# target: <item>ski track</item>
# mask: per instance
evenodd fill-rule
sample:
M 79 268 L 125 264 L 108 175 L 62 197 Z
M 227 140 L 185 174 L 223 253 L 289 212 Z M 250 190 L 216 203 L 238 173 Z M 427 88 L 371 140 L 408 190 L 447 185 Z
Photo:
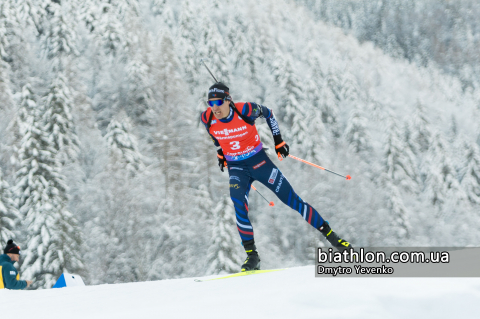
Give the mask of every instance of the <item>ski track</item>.
M 478 318 L 478 303 L 480 299 L 480 278 L 314 278 L 314 266 L 303 266 L 280 271 L 205 282 L 195 282 L 193 278 L 134 283 L 67 288 L 31 291 L 16 291 L 4 290 L 0 291 L 0 307 L 2 311 L 2 318 L 92 318 L 239 318 L 367 318 L 371 319 L 402 318 Z

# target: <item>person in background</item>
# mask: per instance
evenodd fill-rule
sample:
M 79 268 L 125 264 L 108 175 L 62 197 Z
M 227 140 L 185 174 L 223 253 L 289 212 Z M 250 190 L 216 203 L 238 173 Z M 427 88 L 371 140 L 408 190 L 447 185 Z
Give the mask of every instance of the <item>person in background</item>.
M 0 256 L 0 289 L 6 289 L 19 290 L 24 289 L 28 287 L 32 284 L 32 281 L 26 280 L 20 280 L 20 277 L 15 267 L 14 268 L 14 263 L 19 261 L 20 257 L 20 247 L 16 244 L 15 244 L 11 238 L 7 243 L 7 244 L 4 250 L 4 254 Z

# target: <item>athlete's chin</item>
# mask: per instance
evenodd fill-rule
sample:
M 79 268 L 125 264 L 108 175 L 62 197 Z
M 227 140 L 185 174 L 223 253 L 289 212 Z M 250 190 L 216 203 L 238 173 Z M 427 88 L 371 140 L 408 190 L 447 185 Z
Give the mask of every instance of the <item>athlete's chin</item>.
M 222 116 L 222 114 L 220 113 L 216 114 L 218 113 L 214 113 L 214 116 L 218 119 L 222 119 L 226 117 L 227 116 Z

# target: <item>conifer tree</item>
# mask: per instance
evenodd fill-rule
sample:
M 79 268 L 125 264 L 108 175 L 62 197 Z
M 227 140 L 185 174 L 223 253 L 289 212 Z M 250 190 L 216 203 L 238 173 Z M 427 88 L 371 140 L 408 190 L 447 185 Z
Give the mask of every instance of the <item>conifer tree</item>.
M 17 26 L 15 24 L 13 5 L 10 0 L 0 2 L 0 102 L 0 111 L 8 109 L 13 109 L 13 102 L 11 89 L 10 74 L 11 69 L 7 61 L 11 62 L 12 59 L 10 55 L 7 51 L 9 47 L 9 36 L 16 35 L 14 30 Z
M 61 63 L 57 66 L 61 70 L 63 67 L 63 58 L 69 55 L 79 55 L 78 51 L 76 48 L 76 33 L 74 32 L 75 28 L 73 26 L 73 17 L 70 13 L 69 3 L 51 0 L 48 4 L 47 9 L 47 18 L 48 24 L 46 28 L 44 47 L 46 57 L 50 59 L 56 58 L 57 59 L 56 63 Z
M 39 3 L 38 1 L 32 0 L 23 0 L 18 2 L 17 1 L 18 9 L 18 17 L 20 21 L 24 21 L 28 25 L 33 25 L 37 31 L 37 35 L 43 35 L 45 32 L 45 27 L 44 23 L 47 18 L 47 11 L 48 5 L 44 2 Z
M 120 53 L 128 50 L 130 42 L 126 34 L 126 31 L 122 21 L 126 21 L 119 15 L 118 8 L 114 2 L 103 0 L 96 0 L 97 2 L 94 8 L 99 8 L 96 14 L 97 18 L 97 22 L 93 24 L 91 29 L 94 33 L 98 41 L 100 42 L 104 49 L 105 54 L 115 56 Z
M 354 152 L 359 153 L 359 152 L 371 150 L 370 140 L 371 138 L 367 130 L 367 119 L 358 105 L 356 104 L 353 109 L 350 113 L 350 117 L 347 123 L 347 126 L 345 130 L 345 137 L 350 146 Z
M 50 288 L 64 271 L 76 272 L 82 269 L 83 265 L 80 259 L 81 234 L 78 228 L 76 219 L 67 209 L 67 188 L 65 184 L 65 178 L 60 172 L 60 164 L 56 158 L 57 151 L 53 142 L 44 129 L 47 118 L 41 115 L 45 112 L 43 106 L 34 105 L 33 93 L 27 86 L 22 91 L 21 114 L 25 114 L 26 121 L 20 125 L 22 136 L 18 152 L 19 168 L 15 177 L 16 183 L 15 194 L 19 210 L 22 215 L 27 235 L 26 244 L 26 257 L 22 265 L 22 270 L 25 276 L 36 280 L 31 288 Z
M 320 61 L 320 57 L 312 52 L 316 52 L 316 48 L 312 46 L 308 50 L 313 53 L 308 56 L 308 61 L 307 61 L 311 74 L 307 79 L 306 83 L 307 93 L 306 92 L 307 100 L 306 105 L 310 105 L 310 116 L 307 117 L 307 126 L 312 145 L 311 149 L 307 149 L 306 157 L 316 161 L 322 161 L 324 149 L 327 144 L 326 128 L 322 118 L 322 100 L 320 96 L 322 89 L 322 83 L 324 80 L 324 76 Z
M 233 66 L 242 72 L 242 77 L 256 82 L 257 78 L 255 66 L 255 59 L 258 59 L 254 54 L 254 48 L 251 42 L 247 40 L 246 36 L 248 28 L 239 16 L 235 15 L 229 19 L 227 23 L 227 36 L 229 47 L 228 52 L 231 52 Z
M 110 151 L 111 161 L 111 168 L 118 167 L 124 168 L 131 173 L 129 174 L 135 175 L 137 171 L 141 170 L 144 166 L 141 155 L 138 150 L 136 138 L 130 133 L 131 129 L 131 126 L 127 117 L 125 117 L 119 122 L 113 118 L 107 128 L 107 133 L 105 136 Z
M 408 215 L 409 215 L 407 208 L 406 208 L 400 192 L 398 188 L 391 179 L 390 182 L 387 177 L 386 183 L 386 187 L 387 203 L 387 207 L 389 208 L 392 220 L 391 228 L 393 232 L 392 235 L 393 239 L 388 237 L 387 242 L 392 240 L 391 244 L 398 245 L 404 239 L 410 237 L 411 230 L 411 226 Z
M 230 83 L 230 79 L 229 64 L 227 58 L 227 53 L 224 47 L 222 39 L 217 27 L 213 22 L 208 19 L 205 19 L 202 25 L 200 40 L 201 39 L 199 51 L 200 56 L 209 58 L 209 67 L 212 73 L 216 76 L 217 80 L 226 84 Z
M 360 89 L 359 89 L 357 81 L 352 73 L 352 70 L 348 69 L 347 69 L 344 74 L 342 84 L 341 93 L 340 93 L 342 101 L 357 102 L 360 98 L 361 100 L 361 94 L 362 96 Z
M 150 7 L 151 11 L 155 16 L 162 15 L 166 8 L 167 7 L 166 0 L 151 0 Z
M 129 61 L 126 67 L 127 77 L 127 92 L 128 96 L 125 108 L 128 115 L 136 123 L 144 125 L 152 124 L 152 93 L 149 67 L 143 62 L 138 54 Z
M 305 115 L 307 111 L 306 108 L 304 96 L 306 92 L 303 92 L 303 85 L 301 80 L 295 74 L 290 61 L 286 60 L 282 61 L 281 57 L 278 57 L 279 62 L 274 72 L 275 77 L 278 84 L 279 94 L 278 100 L 279 114 L 284 123 L 286 123 L 288 128 L 286 136 L 292 144 L 300 145 L 303 152 L 311 148 L 311 143 L 307 131 Z
M 460 172 L 461 180 L 461 185 L 466 194 L 467 198 L 471 203 L 479 205 L 480 203 L 480 152 L 478 144 L 474 143 L 465 143 L 464 148 L 464 161 L 462 164 L 462 168 Z
M 429 121 L 426 113 L 425 106 L 418 100 L 416 106 L 413 116 L 409 125 L 411 128 L 411 136 L 409 136 L 408 142 L 410 143 L 412 148 L 417 154 L 426 152 L 429 147 L 432 138 L 432 134 Z
M 394 236 L 394 240 L 391 244 L 398 244 L 402 240 L 410 236 L 411 228 L 408 217 L 409 213 L 404 203 L 403 194 L 413 193 L 417 192 L 419 188 L 418 181 L 418 175 L 416 171 L 416 161 L 413 153 L 405 141 L 397 125 L 396 120 L 390 116 L 387 125 L 387 136 L 384 151 L 384 172 L 380 178 L 380 184 L 386 191 L 386 196 L 387 206 L 390 212 L 393 224 L 391 225 Z
M 18 231 L 17 226 L 20 220 L 20 216 L 17 209 L 13 199 L 13 195 L 11 190 L 9 184 L 4 180 L 2 171 L 0 168 L 0 243 L 1 247 L 4 247 L 9 239 L 14 237 L 14 236 Z
M 466 198 L 464 193 L 457 178 L 457 172 L 452 162 L 445 142 L 440 133 L 436 133 L 432 138 L 431 142 L 421 169 L 423 174 L 426 176 L 424 192 L 430 203 L 440 210 L 446 202 L 457 204 L 457 205 Z M 451 205 L 449 209 L 454 209 Z
M 200 76 L 199 71 L 201 66 L 199 62 L 199 56 L 197 55 L 197 51 L 200 45 L 200 38 L 197 26 L 198 21 L 189 1 L 187 0 L 183 4 L 179 20 L 180 24 L 179 29 L 179 48 L 183 53 L 180 57 L 181 62 L 185 75 L 184 74 L 185 81 L 189 84 L 191 93 L 197 92 L 200 81 Z
M 71 112 L 73 105 L 73 95 L 69 87 L 65 78 L 62 73 L 58 73 L 51 83 L 49 90 L 44 99 L 44 108 L 45 112 L 43 118 L 45 125 L 44 131 L 53 142 L 56 151 L 62 163 L 75 160 L 79 151 L 79 141 L 75 129 Z
M 412 151 L 406 143 L 398 127 L 395 119 L 391 117 L 387 125 L 387 138 L 384 152 L 385 164 L 385 171 L 389 179 L 404 190 L 410 192 L 416 192 L 419 188 L 419 182 L 415 157 Z
M 7 63 L 0 59 L 0 100 L 1 102 L 0 107 L 0 111 L 4 111 L 12 109 L 14 105 L 13 100 L 11 89 L 11 85 L 9 73 L 9 67 Z
M 190 128 L 188 124 L 192 122 L 193 112 L 178 112 L 178 107 L 185 103 L 183 97 L 181 76 L 179 70 L 179 62 L 175 54 L 173 42 L 169 34 L 165 33 L 162 37 L 157 57 L 154 76 L 156 89 L 155 93 L 156 107 L 156 126 L 155 131 L 151 134 L 153 140 L 152 147 L 160 166 L 160 169 L 164 176 L 165 180 L 164 196 L 169 198 L 173 202 L 175 201 L 186 180 L 182 175 L 193 166 L 190 162 L 190 156 L 182 153 L 182 149 L 188 148 L 192 140 Z M 185 167 L 186 163 L 190 168 Z
M 264 65 L 266 69 L 272 69 L 273 67 L 274 59 L 270 59 L 269 57 L 273 56 L 275 51 L 276 46 L 274 38 L 271 34 L 271 30 L 268 23 L 262 19 L 256 19 L 251 23 L 247 24 L 247 35 L 246 37 L 251 43 L 253 53 L 252 56 L 254 60 L 255 68 L 257 71 L 261 70 Z
M 329 68 L 325 76 L 325 79 L 326 83 L 325 83 L 333 94 L 334 94 L 336 101 L 340 101 L 346 91 L 344 93 L 344 87 L 342 83 L 343 82 L 341 74 L 339 69 L 336 69 L 334 66 Z M 337 65 L 338 61 L 338 60 L 337 56 L 336 58 L 335 56 L 333 65 Z
M 151 8 L 152 12 L 155 16 L 158 16 L 163 23 L 171 30 L 174 30 L 177 23 L 175 19 L 175 15 L 172 9 L 172 5 L 167 4 L 165 0 L 152 0 L 151 4 Z
M 322 121 L 327 129 L 332 133 L 334 137 L 338 137 L 340 133 L 338 125 L 338 101 L 328 82 L 329 82 L 327 78 L 324 78 L 320 85 L 321 88 L 318 97 L 319 102 L 320 100 L 320 108 Z
M 9 0 L 7 1 L 3 1 L 0 5 L 0 61 L 2 60 L 6 60 L 8 59 L 8 55 L 6 51 L 6 47 L 7 48 L 9 43 L 7 35 L 7 26 L 11 17 L 12 12 L 11 11 L 11 4 Z M 1 80 L 1 75 L 0 78 Z

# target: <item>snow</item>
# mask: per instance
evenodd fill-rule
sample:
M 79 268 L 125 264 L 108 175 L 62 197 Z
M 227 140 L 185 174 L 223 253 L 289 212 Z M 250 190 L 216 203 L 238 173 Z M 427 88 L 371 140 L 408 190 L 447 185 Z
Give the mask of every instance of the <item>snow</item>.
M 193 278 L 110 285 L 103 285 L 29 291 L 0 290 L 0 306 L 3 318 L 70 318 L 116 318 L 240 318 L 244 319 L 261 318 L 367 318 L 371 319 L 402 318 L 478 318 L 478 303 L 480 299 L 480 278 L 314 278 L 314 266 L 303 266 L 282 271 L 204 282 L 194 282 Z

